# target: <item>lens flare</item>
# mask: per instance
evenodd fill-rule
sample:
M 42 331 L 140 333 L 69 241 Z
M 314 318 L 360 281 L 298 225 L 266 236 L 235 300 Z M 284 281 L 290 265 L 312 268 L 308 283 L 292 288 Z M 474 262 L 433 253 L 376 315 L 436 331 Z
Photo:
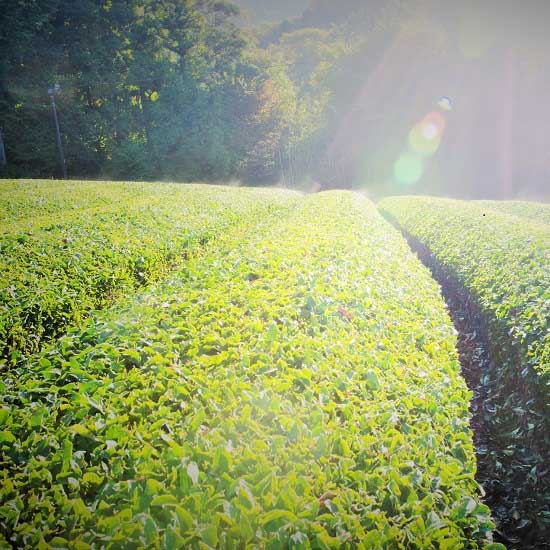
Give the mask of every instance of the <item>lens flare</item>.
M 421 123 L 424 127 L 431 126 L 435 127 L 439 136 L 442 136 L 445 130 L 446 126 L 446 122 L 445 118 L 442 113 L 434 111 L 425 116 L 425 117 Z
M 413 128 L 409 135 L 409 143 L 411 150 L 417 154 L 425 157 L 434 155 L 437 151 L 440 145 L 445 127 L 445 118 L 439 113 L 434 113 L 429 114 L 418 124 Z
M 438 102 L 438 107 L 444 111 L 451 111 L 453 110 L 453 106 L 452 102 L 450 98 L 446 96 L 442 96 Z
M 419 124 L 413 128 L 409 136 L 409 143 L 411 150 L 420 155 L 425 157 L 432 156 L 438 149 L 441 142 L 441 137 L 437 134 L 437 130 L 432 126 L 427 127 L 421 124 Z
M 434 124 L 430 123 L 428 123 L 422 127 L 422 135 L 425 139 L 430 140 L 434 140 L 438 135 L 438 129 Z
M 424 164 L 422 158 L 416 155 L 410 153 L 406 153 L 401 156 L 395 164 L 394 169 L 394 174 L 396 179 L 400 184 L 407 185 L 415 185 L 420 179 L 424 170 Z

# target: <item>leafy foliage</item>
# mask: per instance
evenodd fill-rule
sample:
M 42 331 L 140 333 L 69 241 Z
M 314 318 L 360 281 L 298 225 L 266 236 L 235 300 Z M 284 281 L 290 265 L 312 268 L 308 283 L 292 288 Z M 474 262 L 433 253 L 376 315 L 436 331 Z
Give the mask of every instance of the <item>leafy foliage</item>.
M 550 204 L 524 201 L 478 201 L 475 203 L 483 208 L 500 212 L 506 215 L 512 215 L 527 219 L 534 222 L 538 222 L 550 225 Z
M 9 217 L 15 211 L 17 220 L 4 226 L 0 235 L 0 297 L 3 305 L 0 311 L 0 356 L 10 364 L 20 360 L 21 355 L 36 352 L 44 342 L 54 339 L 72 326 L 79 325 L 90 312 L 112 303 L 114 299 L 161 277 L 199 246 L 242 220 L 248 214 L 284 203 L 295 195 L 291 192 L 253 190 L 200 186 L 125 184 L 121 185 L 75 182 L 69 184 L 36 182 L 29 186 L 7 182 L 0 185 L 0 195 L 6 198 L 1 208 Z
M 137 200 L 153 199 L 162 196 L 165 201 L 175 189 L 183 189 L 179 186 L 167 185 L 153 185 L 135 182 L 130 183 L 66 181 L 62 183 L 46 182 L 42 180 L 1 180 L 0 185 L 0 229 L 1 233 L 18 232 L 42 217 L 44 222 L 64 220 L 84 209 L 112 208 L 120 201 L 126 203 Z
M 50 0 L 34 10 L 28 2 L 8 0 L 2 6 L 8 16 L 0 21 L 0 43 L 3 53 L 0 63 L 0 100 L 8 161 L 8 175 L 33 177 L 57 174 L 58 164 L 47 87 L 57 81 L 62 86 L 57 101 L 69 173 L 83 177 L 111 175 L 120 178 L 153 179 L 163 176 L 183 181 L 216 180 L 238 175 L 240 163 L 248 143 L 246 125 L 248 115 L 256 110 L 257 102 L 252 92 L 260 75 L 242 56 L 247 37 L 231 23 L 239 10 L 228 2 L 205 0 L 130 0 L 114 0 L 109 2 Z
M 279 0 L 275 3 L 270 0 L 236 0 L 236 4 L 242 7 L 242 14 L 246 23 L 254 22 L 259 23 L 270 21 L 276 21 L 285 19 L 295 17 L 301 14 L 307 5 L 307 0 Z
M 492 526 L 488 508 L 479 502 L 468 410 L 469 393 L 459 372 L 454 333 L 436 285 L 401 238 L 379 215 L 372 203 L 357 194 L 332 192 L 304 198 L 294 210 L 253 213 L 189 261 L 163 283 L 112 310 L 91 318 L 83 330 L 70 333 L 47 351 L 8 372 L 2 381 L 0 531 L 6 542 L 15 546 L 194 548 L 457 548 L 502 548 L 490 542 Z
M 398 197 L 381 200 L 380 208 L 411 236 L 427 246 L 440 268 L 449 279 L 456 279 L 482 314 L 492 361 L 491 367 L 482 380 L 487 394 L 486 419 L 494 444 L 488 453 L 504 499 L 516 493 L 507 508 L 512 516 L 504 518 L 521 537 L 527 532 L 543 541 L 549 540 L 550 522 L 547 511 L 550 500 L 550 486 L 547 469 L 550 446 L 550 233 L 547 225 L 526 219 L 545 212 L 546 207 L 517 203 L 468 202 L 417 197 Z
M 381 14 L 380 6 L 368 11 L 352 2 L 336 8 L 347 16 L 333 19 L 339 25 L 329 30 L 326 17 L 337 15 L 334 6 L 314 2 L 301 19 L 273 29 L 274 34 L 237 29 L 238 9 L 229 2 L 209 0 L 113 0 L 109 2 L 49 0 L 32 11 L 28 2 L 5 0 L 4 11 L 9 15 L 0 21 L 0 105 L 8 162 L 0 175 L 19 177 L 47 177 L 60 173 L 48 88 L 56 81 L 62 86 L 56 99 L 69 175 L 104 179 L 172 179 L 178 181 L 217 181 L 237 178 L 256 185 L 280 181 L 294 186 L 313 176 L 326 182 L 351 184 L 352 164 L 329 150 L 338 129 L 362 83 L 356 77 L 358 59 L 364 75 L 377 63 L 370 50 L 392 39 L 398 16 L 384 17 L 384 36 L 369 40 L 373 27 L 362 23 Z M 345 24 L 361 21 L 352 33 Z M 388 11 L 400 13 L 397 7 Z

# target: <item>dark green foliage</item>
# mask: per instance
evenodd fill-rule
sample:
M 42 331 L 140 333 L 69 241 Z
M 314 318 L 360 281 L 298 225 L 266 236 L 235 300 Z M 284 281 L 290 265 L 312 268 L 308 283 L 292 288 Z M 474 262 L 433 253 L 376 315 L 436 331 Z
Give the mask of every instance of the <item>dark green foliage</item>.
M 9 15 L 0 22 L 1 59 L 0 64 L 0 103 L 8 160 L 8 175 L 43 176 L 57 174 L 59 170 L 47 88 L 56 81 L 62 86 L 57 101 L 69 174 L 81 176 L 115 176 L 119 178 L 153 179 L 164 176 L 180 180 L 215 180 L 238 175 L 240 162 L 248 143 L 246 136 L 247 115 L 256 111 L 257 103 L 253 93 L 257 71 L 243 58 L 244 36 L 230 21 L 238 12 L 230 3 L 206 1 L 141 0 L 102 2 L 87 0 L 76 2 L 59 0 L 41 4 L 40 9 L 34 10 L 34 3 L 8 1 L 1 11 Z
M 376 55 L 365 55 L 366 48 L 380 50 L 380 36 L 371 37 L 372 25 L 360 26 L 360 32 L 349 32 L 349 21 L 365 21 L 366 11 L 353 4 L 342 6 L 343 17 L 334 17 L 335 27 L 327 25 L 326 5 L 313 5 L 296 24 L 278 28 L 271 38 L 235 28 L 238 11 L 230 2 L 200 0 L 113 0 L 109 2 L 52 0 L 35 9 L 33 3 L 7 0 L 7 18 L 0 20 L 0 124 L 4 129 L 8 166 L 0 176 L 49 177 L 61 174 L 47 87 L 57 81 L 62 88 L 56 98 L 69 177 L 191 181 L 240 179 L 253 184 L 279 182 L 292 186 L 313 176 L 335 185 L 351 185 L 353 168 L 348 161 L 332 151 L 336 132 L 361 84 L 355 77 L 357 60 L 369 59 L 359 69 L 363 75 L 377 63 Z M 384 44 L 392 40 L 398 18 L 391 9 L 391 18 L 384 14 Z M 368 9 L 369 17 L 381 11 Z
M 423 176 L 411 192 L 478 197 L 546 197 L 548 192 L 543 120 L 548 119 L 544 65 L 549 47 L 545 25 L 550 4 L 537 0 L 491 7 L 492 2 L 440 3 L 429 0 L 416 1 L 312 0 L 301 16 L 255 29 L 236 27 L 243 19 L 232 2 L 216 0 L 47 0 L 39 2 L 4 0 L 0 22 L 0 124 L 4 130 L 8 163 L 0 177 L 50 177 L 61 174 L 47 87 L 57 81 L 61 86 L 57 101 L 69 176 L 77 178 L 206 181 L 238 179 L 256 185 L 282 181 L 287 185 L 368 188 L 372 195 L 402 193 L 392 169 L 407 145 L 409 130 L 430 112 L 438 109 L 438 99 L 448 95 L 457 109 L 446 113 L 447 129 L 436 156 L 426 162 Z M 289 8 L 286 2 L 259 2 L 275 13 L 283 13 Z M 488 123 L 479 126 L 477 112 L 483 112 Z M 496 97 L 505 97 L 506 117 Z M 517 147 L 502 137 L 515 134 Z M 502 19 L 492 16 L 501 9 Z M 243 0 L 248 6 L 260 3 Z

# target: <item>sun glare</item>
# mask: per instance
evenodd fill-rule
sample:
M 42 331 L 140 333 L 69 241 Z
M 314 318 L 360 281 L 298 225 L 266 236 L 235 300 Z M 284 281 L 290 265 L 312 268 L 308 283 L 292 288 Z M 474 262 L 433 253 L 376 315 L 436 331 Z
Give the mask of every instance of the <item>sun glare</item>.
M 397 181 L 403 185 L 412 185 L 417 184 L 424 172 L 424 159 L 431 157 L 437 152 L 441 144 L 446 125 L 445 117 L 439 112 L 430 112 L 424 119 L 414 126 L 409 134 L 408 145 L 408 151 L 401 156 L 394 165 L 394 175 Z
M 423 137 L 429 140 L 434 140 L 438 135 L 438 129 L 434 124 L 430 123 L 423 125 L 422 129 L 422 133 Z

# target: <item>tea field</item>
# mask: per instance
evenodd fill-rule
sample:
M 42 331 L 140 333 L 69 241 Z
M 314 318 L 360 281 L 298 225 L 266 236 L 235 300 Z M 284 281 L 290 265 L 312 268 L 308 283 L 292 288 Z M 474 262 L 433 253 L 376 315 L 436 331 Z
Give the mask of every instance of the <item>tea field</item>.
M 475 204 L 480 206 L 485 209 L 492 210 L 503 213 L 507 216 L 515 216 L 536 222 L 550 224 L 550 204 L 539 203 L 523 201 L 475 201 Z
M 261 211 L 283 205 L 297 195 L 289 191 L 269 192 L 258 190 L 240 190 L 221 187 L 135 184 L 69 183 L 60 187 L 53 184 L 25 183 L 18 186 L 12 182 L 0 184 L 1 211 L 0 226 L 0 295 L 2 302 L 0 313 L 0 363 L 14 364 L 23 356 L 40 350 L 44 343 L 55 339 L 70 327 L 80 325 L 90 311 L 105 307 L 117 298 L 162 277 L 183 257 L 249 215 L 261 215 Z
M 470 393 L 461 374 L 456 334 L 437 283 L 400 234 L 370 200 L 355 192 L 335 191 L 306 196 L 287 190 L 226 188 L 206 185 L 14 182 L 0 182 L 0 353 L 0 548 L 126 549 L 131 548 L 461 549 L 500 550 L 492 514 L 479 483 L 469 407 Z M 544 441 L 548 408 L 549 234 L 543 205 L 516 203 L 491 205 L 428 199 L 384 199 L 379 208 L 407 235 L 428 247 L 435 260 L 472 299 L 487 321 L 487 335 L 502 358 L 485 382 L 502 390 L 489 395 L 494 418 L 509 427 L 523 410 L 526 421 L 498 440 L 510 462 L 500 462 L 501 468 L 532 479 L 545 499 L 544 445 L 526 446 L 529 437 Z M 544 514 L 530 502 L 529 528 L 544 529 Z M 524 461 L 527 447 L 531 453 L 528 472 Z
M 480 323 L 491 360 L 491 367 L 483 375 L 482 384 L 486 399 L 484 422 L 490 433 L 488 458 L 494 473 L 493 485 L 501 508 L 501 522 L 516 531 L 515 538 L 522 542 L 533 537 L 538 540 L 534 547 L 546 547 L 550 538 L 550 344 L 550 226 L 544 221 L 550 221 L 548 205 L 531 203 L 482 201 L 471 203 L 446 199 L 399 197 L 384 199 L 379 205 L 382 211 L 400 227 L 408 237 L 430 250 L 433 266 L 442 282 L 464 297 Z

